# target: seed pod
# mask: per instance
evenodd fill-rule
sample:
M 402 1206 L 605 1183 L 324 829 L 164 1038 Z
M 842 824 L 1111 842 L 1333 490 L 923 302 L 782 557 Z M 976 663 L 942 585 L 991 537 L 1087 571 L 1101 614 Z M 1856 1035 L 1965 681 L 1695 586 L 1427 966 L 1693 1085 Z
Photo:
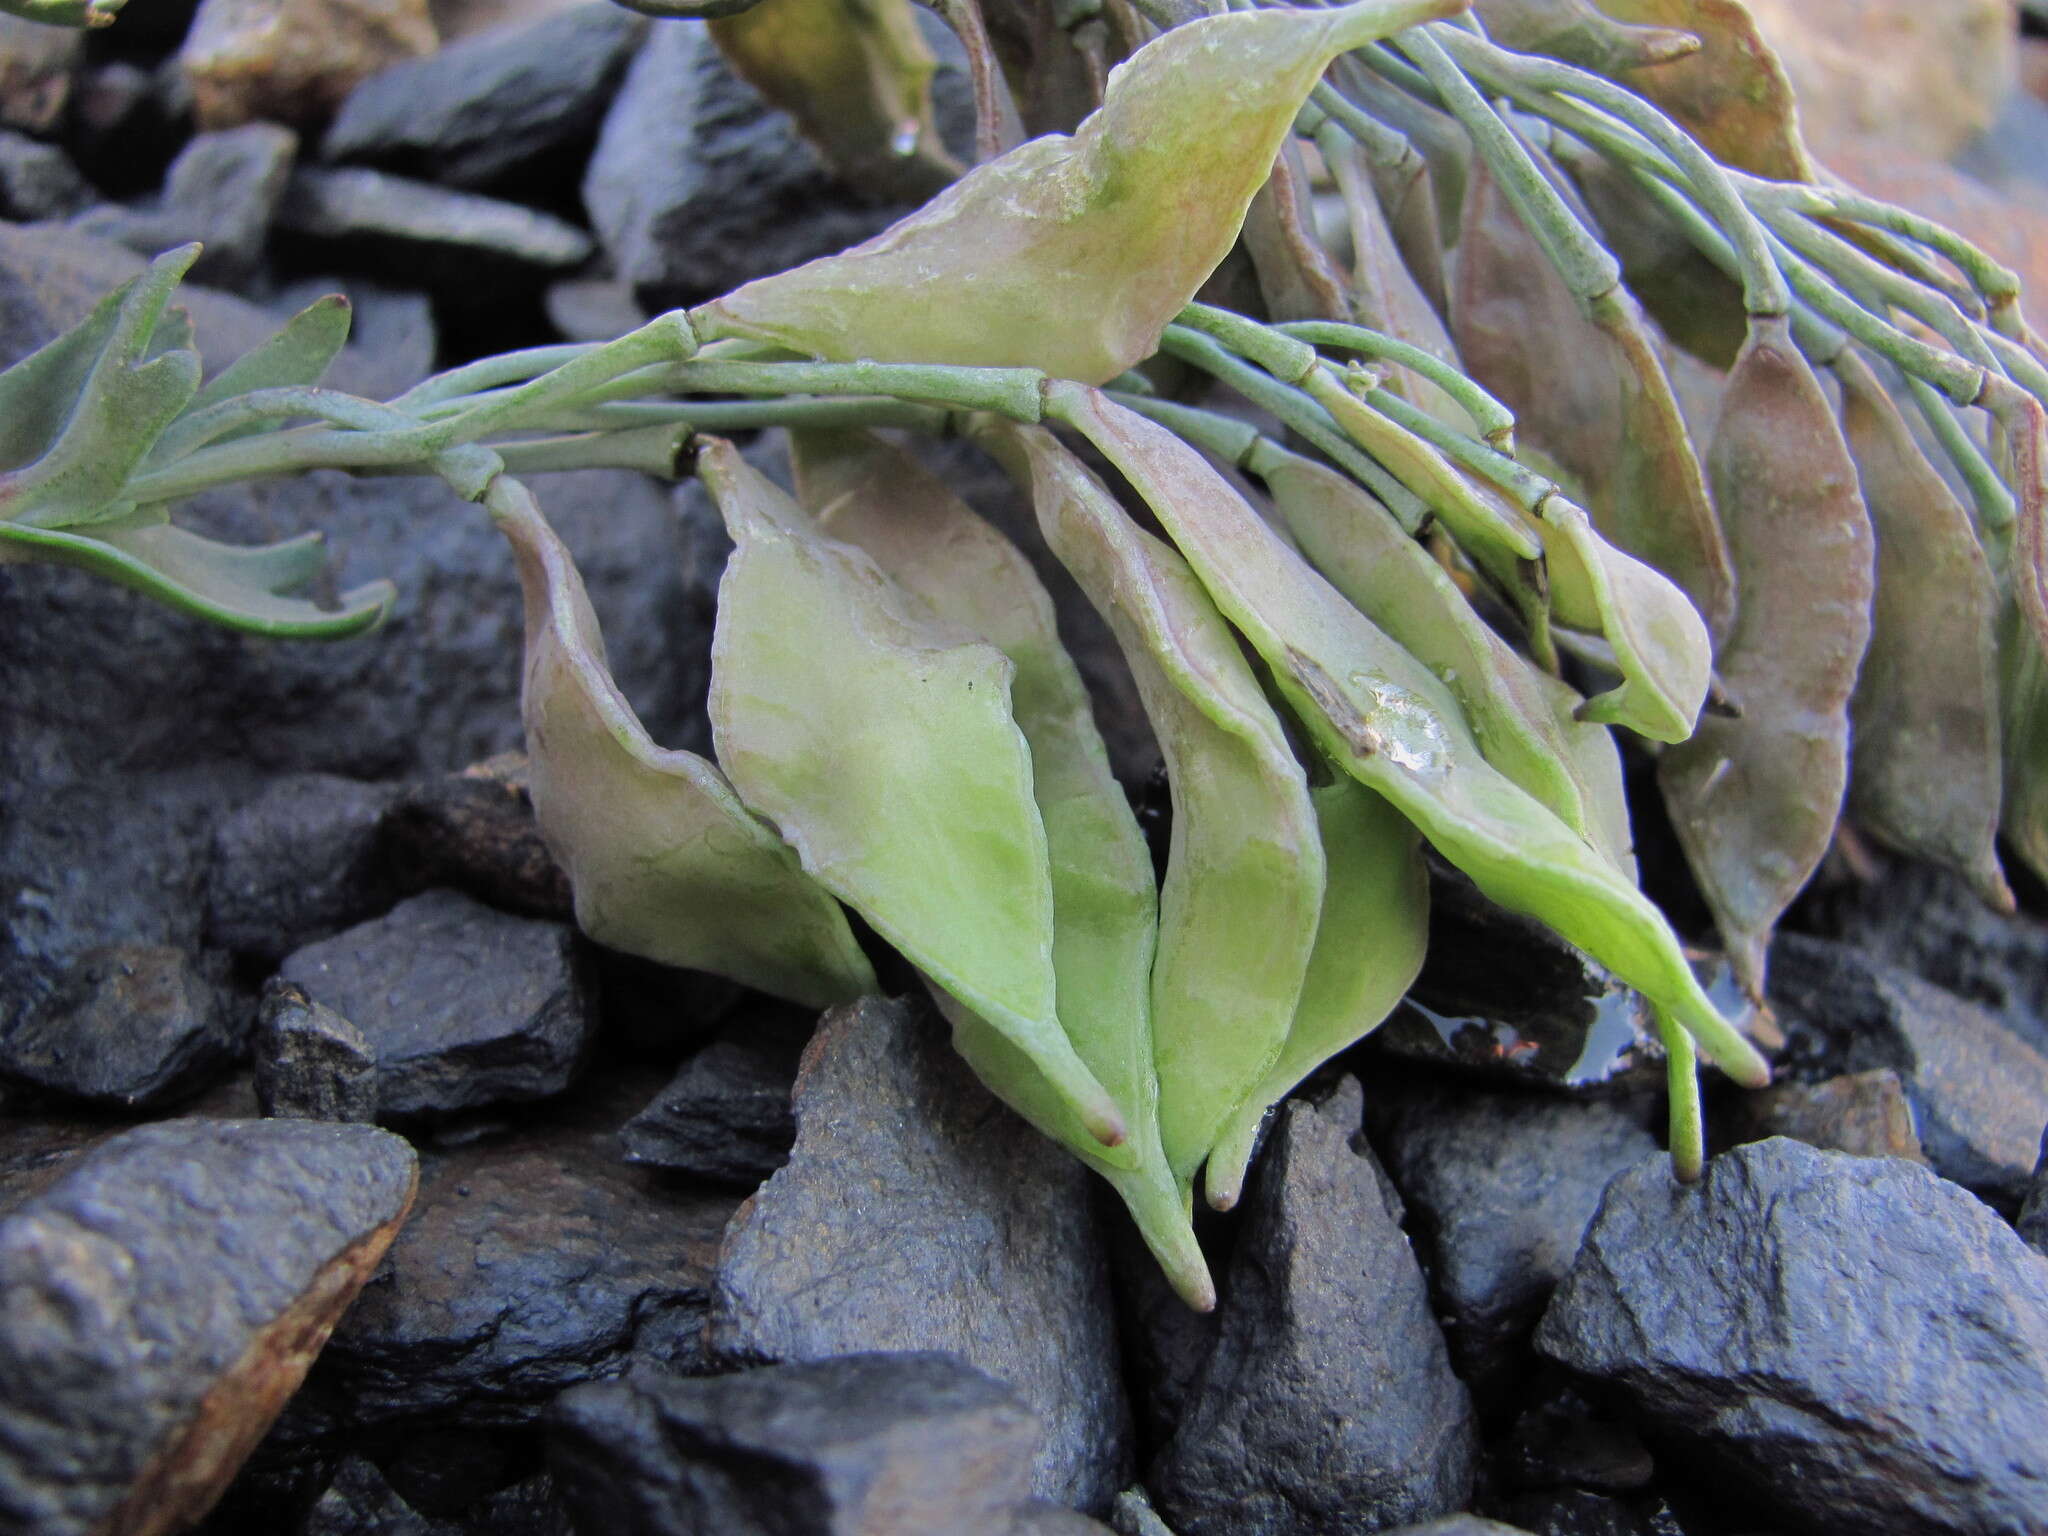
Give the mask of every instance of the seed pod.
M 595 942 L 670 965 L 709 970 L 808 1006 L 826 1007 L 875 990 L 875 977 L 836 901 L 802 871 L 794 851 L 745 808 L 716 766 L 696 755 L 655 746 L 608 673 L 599 627 L 571 558 L 523 486 L 501 475 L 486 503 L 516 555 L 526 607 L 522 706 L 532 770 L 532 795 L 541 834 L 570 879 L 579 926 Z
M 1578 482 L 1596 526 L 1610 543 L 1668 576 L 1688 595 L 1716 638 L 1732 623 L 1735 598 L 1730 561 L 1673 387 L 1640 309 L 1625 289 L 1615 289 L 1585 315 L 1496 181 L 1481 164 L 1470 176 L 1452 299 L 1452 320 L 1460 352 L 1474 377 L 1514 409 L 1521 438 Z
M 1958 871 L 1992 905 L 2010 911 L 2013 899 L 2000 870 L 1994 846 L 1999 817 L 2002 767 L 1998 705 L 1995 583 L 1965 508 L 1921 452 L 1896 405 L 1858 354 L 1846 351 L 1833 367 L 1842 391 L 1842 425 L 1876 535 L 1876 586 L 1871 639 L 1851 700 L 1854 746 L 1850 761 L 1849 812 L 1857 823 L 1903 851 Z
M 1055 383 L 1047 391 L 1048 411 L 1082 431 L 1140 492 L 1226 613 L 1267 663 L 1316 743 L 1346 772 L 1393 803 L 1448 860 L 1468 874 L 1491 900 L 1544 922 L 1670 1013 L 1736 1079 L 1753 1085 L 1769 1079 L 1765 1062 L 1707 999 L 1662 915 L 1595 847 L 1485 762 L 1455 701 L 1435 676 L 1349 604 L 1280 540 L 1195 451 L 1171 433 L 1079 386 Z
M 1010 714 L 1011 663 L 995 647 L 924 615 L 866 554 L 817 532 L 807 515 L 722 441 L 711 440 L 697 463 L 736 544 L 720 586 L 709 710 L 719 760 L 747 807 L 770 820 L 797 851 L 806 870 L 926 973 L 1030 1056 L 1090 1135 L 1110 1149 L 1125 1140 L 1126 1128 L 1110 1096 L 1074 1051 L 1058 1020 L 1052 953 L 1053 902 L 1045 832 L 1032 797 L 1030 751 Z
M 1109 492 L 1050 433 L 995 424 L 983 439 L 1021 476 L 1028 476 L 1045 539 L 1108 621 L 1130 666 L 1163 753 L 1173 794 L 1172 844 L 1160 898 L 1160 935 L 1151 992 L 1161 1135 L 1169 1164 L 1184 1190 L 1230 1117 L 1266 1078 L 1285 1041 L 1302 989 L 1324 891 L 1324 861 L 1306 781 L 1275 715 L 1228 627 L 1177 553 L 1133 525 Z
M 1740 600 L 1735 624 L 1716 668 L 1741 717 L 1705 717 L 1692 739 L 1664 753 L 1659 780 L 1678 835 L 1721 932 L 1737 977 L 1754 998 L 1762 998 L 1767 944 L 1777 918 L 1809 877 L 1830 843 L 1846 789 L 1849 697 L 1869 639 L 1874 581 L 1873 535 L 1850 454 L 1818 383 L 1791 341 L 1789 322 L 1783 317 L 1757 317 L 1729 379 L 1706 467 L 1735 566 Z
M 1345 321 L 1352 317 L 1343 276 L 1315 233 L 1309 181 L 1296 144 L 1288 143 L 1274 163 L 1272 174 L 1250 204 L 1241 237 L 1254 265 L 1267 316 L 1274 321 L 1318 319 Z
M 1456 11 L 1464 0 L 1358 0 L 1337 10 L 1239 12 L 1200 19 L 1158 37 L 1114 71 L 1105 104 L 1072 135 L 1037 138 L 970 173 L 913 214 L 861 246 L 751 283 L 690 313 L 700 337 L 742 336 L 828 359 L 1031 366 L 1066 377 L 1104 383 L 1156 350 L 1161 332 L 1229 251 L 1300 105 L 1332 57 L 1405 26 Z
M 1701 42 L 1691 34 L 1668 27 L 1623 25 L 1583 0 L 1475 0 L 1474 7 L 1494 41 L 1518 52 L 1546 54 L 1604 75 L 1665 64 L 1698 51 Z

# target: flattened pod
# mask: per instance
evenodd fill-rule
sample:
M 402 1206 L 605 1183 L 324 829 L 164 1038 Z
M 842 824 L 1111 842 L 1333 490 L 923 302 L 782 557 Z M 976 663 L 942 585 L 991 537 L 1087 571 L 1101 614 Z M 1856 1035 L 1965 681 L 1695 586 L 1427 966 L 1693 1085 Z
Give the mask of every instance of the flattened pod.
M 1172 843 L 1160 901 L 1160 937 L 1151 990 L 1161 1134 L 1169 1164 L 1185 1189 L 1229 1118 L 1262 1083 L 1282 1049 L 1301 993 L 1324 893 L 1324 861 L 1306 781 L 1275 716 L 1228 627 L 1178 554 L 1135 526 L 1100 482 L 1049 433 L 997 424 L 985 438 L 1006 462 L 1026 466 L 1046 540 L 1110 624 L 1125 654 L 1165 757 L 1174 800 Z
M 1853 736 L 1848 804 L 1853 820 L 1894 846 L 1965 875 L 1988 903 L 2009 911 L 2013 903 L 1994 851 L 2001 794 L 1995 583 L 1965 508 L 1921 452 L 1897 407 L 1861 358 L 1849 351 L 1833 366 L 1842 390 L 1842 424 L 1876 536 L 1876 590 L 1870 646 L 1851 697 Z
M 1664 753 L 1659 778 L 1676 830 L 1722 935 L 1737 976 L 1753 997 L 1762 997 L 1767 944 L 1777 918 L 1809 877 L 1829 845 L 1846 790 L 1850 694 L 1869 639 L 1874 581 L 1873 533 L 1849 452 L 1820 387 L 1791 340 L 1788 319 L 1759 317 L 1731 372 L 1706 466 L 1733 557 L 1741 597 L 1734 629 L 1716 664 L 1741 718 L 1704 717 L 1692 739 Z
M 1162 331 L 1227 254 L 1299 107 L 1332 57 L 1403 27 L 1460 10 L 1463 0 L 1358 0 L 1338 10 L 1241 12 L 1202 18 L 1156 38 L 1113 72 L 1105 104 L 1074 132 L 1032 140 L 971 172 L 913 214 L 861 246 L 751 283 L 690 313 L 700 337 L 747 336 L 823 358 L 1037 367 L 1056 375 L 1103 383 L 1155 351 Z
M 1082 431 L 1136 487 L 1175 539 L 1221 607 L 1273 669 L 1276 680 L 1318 745 L 1350 775 L 1391 801 L 1448 860 L 1467 873 L 1490 899 L 1544 922 L 1673 1015 L 1732 1076 L 1754 1085 L 1769 1079 L 1765 1062 L 1707 1000 L 1662 915 L 1593 845 L 1485 762 L 1455 702 L 1437 679 L 1308 567 L 1196 452 L 1172 433 L 1080 386 L 1056 383 L 1047 389 L 1048 411 Z
M 1297 145 L 1289 142 L 1275 161 L 1271 176 L 1251 202 L 1243 229 L 1243 243 L 1253 263 L 1268 318 L 1277 321 L 1319 319 L 1346 321 L 1352 319 L 1343 276 L 1317 236 L 1314 226 L 1310 183 Z
M 1736 601 L 1730 562 L 1676 395 L 1640 308 L 1624 288 L 1613 291 L 1588 319 L 1483 163 L 1469 180 L 1450 312 L 1459 350 L 1473 376 L 1513 409 L 1523 441 L 1543 452 L 1584 489 L 1588 509 L 1606 540 L 1663 573 L 1683 589 L 1716 637 L 1726 635 Z
M 549 848 L 570 878 L 579 926 L 598 943 L 670 965 L 710 970 L 810 1007 L 826 1007 L 875 990 L 876 980 L 836 901 L 802 871 L 794 851 L 745 808 L 715 765 L 691 753 L 663 750 L 653 743 L 608 674 L 598 625 L 570 556 L 522 486 L 502 476 L 488 493 L 487 506 L 516 553 L 525 602 L 525 657 L 522 698 L 537 822 Z
M 1105 1158 L 1029 1057 L 957 1000 L 939 993 L 960 1050 L 990 1087 L 1045 1133 L 1066 1145 L 1117 1188 L 1176 1289 L 1198 1308 L 1213 1298 L 1213 1287 L 1159 1139 L 1149 985 L 1157 936 L 1158 902 L 1149 852 L 1123 792 L 1113 776 L 1078 671 L 1059 642 L 1052 603 L 1024 555 L 906 452 L 867 433 L 804 430 L 791 434 L 799 495 L 829 533 L 866 551 L 896 582 L 940 617 L 996 645 L 1017 668 L 1011 695 L 1017 723 L 1031 749 L 1033 793 L 1046 829 L 1054 905 L 1053 957 L 1059 1018 L 1078 1054 L 1113 1096 L 1131 1134 L 1119 1150 L 1134 1166 Z
M 1031 1057 L 1092 1137 L 1114 1148 L 1127 1130 L 1110 1096 L 1075 1052 L 1058 1021 L 1052 950 L 1053 900 L 1044 829 L 1033 799 L 1029 748 L 1010 715 L 1011 663 L 992 645 L 929 618 L 861 551 L 816 532 L 807 515 L 723 442 L 712 440 L 697 463 L 736 544 L 720 586 L 709 710 L 719 761 L 749 808 L 768 818 L 797 851 L 807 872 L 866 919 L 885 939 Z

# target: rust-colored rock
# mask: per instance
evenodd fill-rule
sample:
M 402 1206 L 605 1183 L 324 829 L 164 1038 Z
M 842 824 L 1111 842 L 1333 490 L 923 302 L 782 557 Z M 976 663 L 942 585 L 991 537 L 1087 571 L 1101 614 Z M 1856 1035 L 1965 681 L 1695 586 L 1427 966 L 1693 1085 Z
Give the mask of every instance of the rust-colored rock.
M 228 128 L 259 117 L 296 124 L 315 122 L 331 112 L 355 85 L 392 62 L 433 52 L 439 40 L 425 0 L 203 0 L 180 54 L 180 64 L 192 88 L 196 118 L 203 129 Z
M 1898 1073 L 1889 1067 L 1836 1076 L 1814 1084 L 1786 1082 L 1741 1099 L 1737 1109 L 1737 1140 L 1744 1143 L 1783 1135 L 1815 1147 L 1863 1156 L 1892 1156 L 1926 1164 L 1910 1105 Z

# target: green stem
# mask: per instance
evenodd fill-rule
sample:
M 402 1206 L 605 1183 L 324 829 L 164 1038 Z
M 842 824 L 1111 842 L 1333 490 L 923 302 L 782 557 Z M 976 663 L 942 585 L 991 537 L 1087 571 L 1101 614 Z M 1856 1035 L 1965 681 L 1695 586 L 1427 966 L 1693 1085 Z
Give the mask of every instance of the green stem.
M 1119 390 L 1105 390 L 1106 396 L 1136 413 L 1162 424 L 1181 438 L 1236 467 L 1246 467 L 1268 441 L 1253 425 L 1231 417 L 1152 396 L 1133 395 Z
M 424 407 L 449 399 L 528 380 L 577 360 L 596 348 L 594 343 L 570 343 L 530 348 L 491 356 L 430 377 L 394 399 L 392 406 L 418 414 Z
M 987 410 L 1028 424 L 1042 420 L 1041 392 L 1047 376 L 1034 369 L 882 363 L 863 361 L 843 363 L 788 362 L 766 363 L 713 361 L 687 362 L 667 371 L 665 383 L 673 392 L 754 395 L 885 395 L 938 403 L 963 411 Z
M 1900 371 L 1897 376 L 1902 378 L 1922 418 L 1970 493 L 1981 529 L 2000 530 L 2010 527 L 2016 515 L 2016 503 L 2011 491 L 1940 392 L 1919 377 Z
M 1430 352 L 1365 326 L 1326 321 L 1302 321 L 1277 324 L 1271 328 L 1284 335 L 1318 346 L 1351 350 L 1408 368 L 1437 385 L 1466 411 L 1491 445 L 1503 453 L 1512 455 L 1515 417 L 1508 408 L 1460 370 Z
M 1702 1175 L 1705 1157 L 1704 1124 L 1698 1074 L 1697 1050 L 1691 1035 L 1667 1018 L 1661 1009 L 1652 1008 L 1656 1027 L 1667 1054 L 1667 1086 L 1669 1105 L 1669 1151 L 1675 1176 L 1683 1183 L 1696 1182 Z

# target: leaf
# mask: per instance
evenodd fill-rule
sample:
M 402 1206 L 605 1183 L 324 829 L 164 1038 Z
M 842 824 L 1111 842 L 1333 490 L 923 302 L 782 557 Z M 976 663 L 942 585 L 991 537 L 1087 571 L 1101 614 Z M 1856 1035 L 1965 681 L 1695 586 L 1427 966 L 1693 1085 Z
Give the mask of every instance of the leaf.
M 806 514 L 722 441 L 710 440 L 697 464 L 736 544 L 720 586 L 709 709 L 719 760 L 747 807 L 768 818 L 796 850 L 806 870 L 935 981 L 1029 1055 L 1092 1136 L 1109 1148 L 1123 1142 L 1128 1130 L 1110 1095 L 1076 1053 L 1058 1021 L 1052 947 L 1054 909 L 1045 830 L 1033 800 L 1030 750 L 1011 715 L 1012 664 L 994 646 L 928 617 L 863 552 L 818 533 Z
M 1229 250 L 1301 103 L 1331 58 L 1406 25 L 1455 11 L 1462 0 L 1361 0 L 1340 9 L 1253 11 L 1207 17 L 1173 29 L 1139 51 L 1113 72 L 1105 104 L 1068 137 L 1049 134 L 979 167 L 908 217 L 859 247 L 756 281 L 689 313 L 700 337 L 741 336 L 827 359 L 1022 366 L 1098 383 L 1110 379 L 1156 350 L 1161 333 Z
M 1832 839 L 1847 783 L 1848 702 L 1870 635 L 1874 553 L 1872 531 L 1848 448 L 1812 372 L 1795 349 L 1785 317 L 1756 318 L 1729 379 L 1706 467 L 1734 561 L 1740 598 L 1735 624 L 1716 666 L 1741 718 L 1704 717 L 1692 739 L 1663 754 L 1659 777 L 1675 828 L 1719 928 L 1736 974 L 1753 998 L 1762 998 L 1767 944 L 1778 917 L 1810 876 Z
M 1243 244 L 1252 261 L 1268 318 L 1275 321 L 1314 319 L 1349 321 L 1352 313 L 1342 274 L 1315 231 L 1311 188 L 1298 146 L 1290 141 L 1275 160 L 1271 176 L 1251 201 L 1242 232 Z
M 191 401 L 190 409 L 196 411 L 258 389 L 317 384 L 346 344 L 352 321 L 352 306 L 346 296 L 338 293 L 322 297 L 294 315 L 278 332 L 237 359 L 204 384 Z

